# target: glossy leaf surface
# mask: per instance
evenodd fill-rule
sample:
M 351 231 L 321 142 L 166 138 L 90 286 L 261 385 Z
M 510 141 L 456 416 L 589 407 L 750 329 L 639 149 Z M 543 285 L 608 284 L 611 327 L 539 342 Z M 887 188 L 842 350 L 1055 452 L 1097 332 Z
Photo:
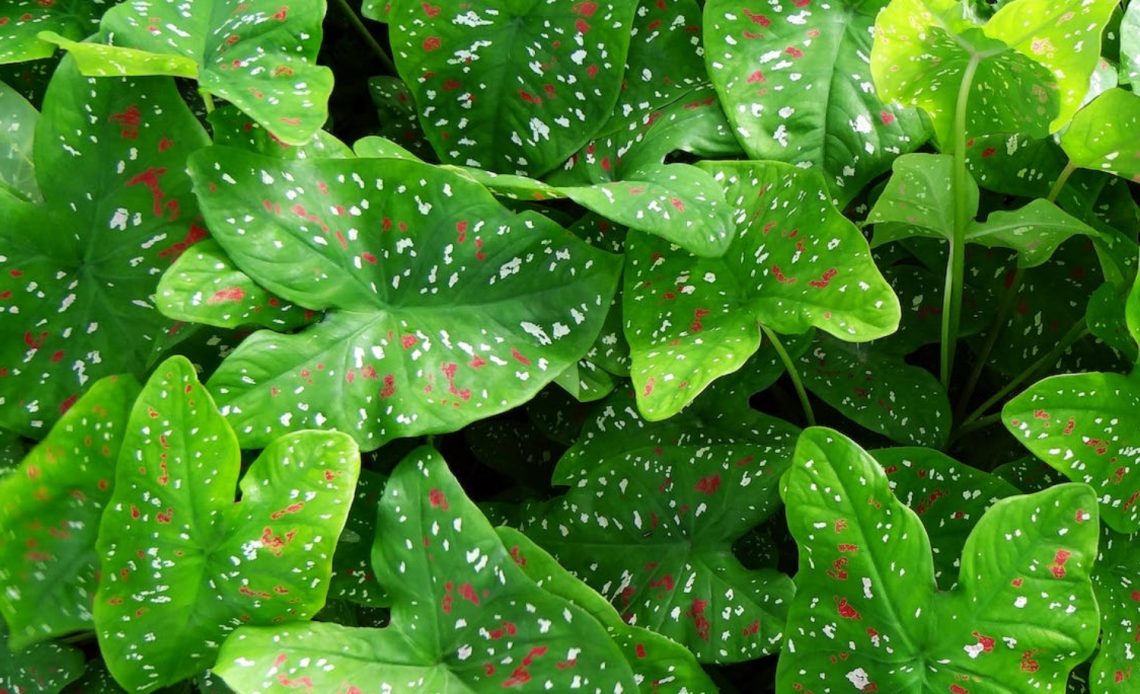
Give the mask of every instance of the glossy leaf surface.
M 1140 95 L 1120 89 L 1111 89 L 1102 94 L 1076 114 L 1071 125 L 1061 136 L 1061 146 L 1076 166 L 1113 173 L 1135 181 L 1140 179 L 1140 147 L 1137 143 L 1137 134 L 1140 130 Z
M 11 650 L 6 640 L 7 632 L 0 623 L 0 691 L 7 691 L 13 694 L 55 694 L 82 675 L 84 668 L 84 657 L 82 651 L 74 647 L 53 643 L 41 643 L 22 650 Z
M 101 13 L 114 3 L 107 0 L 9 0 L 0 11 L 0 32 L 3 32 L 4 42 L 0 49 L 0 64 L 27 61 L 50 57 L 55 52 L 55 46 L 38 38 L 37 33 L 44 31 L 53 31 L 73 39 L 81 39 L 96 30 Z
M 984 222 L 973 222 L 966 228 L 966 239 L 968 243 L 976 243 L 984 246 L 1008 248 L 1018 253 L 1018 266 L 1023 268 L 1034 267 L 1047 261 L 1060 244 L 1075 235 L 1084 235 L 1095 238 L 1102 236 L 1096 230 L 1067 213 L 1048 200 L 1036 199 L 1016 210 L 998 210 L 990 214 Z
M 33 146 L 35 129 L 40 114 L 19 92 L 0 81 L 0 190 L 26 201 L 38 201 L 41 197 L 35 177 L 35 169 L 33 161 Z
M 1123 535 L 1106 529 L 1102 534 L 1100 554 L 1092 576 L 1093 584 L 1102 613 L 1102 636 L 1099 650 L 1092 663 L 1090 681 L 1098 692 L 1124 694 L 1135 688 L 1140 675 L 1134 664 L 1136 635 L 1140 627 L 1140 554 L 1137 548 L 1135 535 Z
M 892 175 L 868 215 L 867 223 L 876 225 L 874 240 L 875 245 L 915 235 L 946 239 L 953 238 L 954 198 L 951 183 L 954 157 L 941 154 L 908 154 L 895 159 Z M 965 195 L 967 213 L 971 218 L 976 214 L 979 203 L 979 188 L 971 178 L 967 178 Z

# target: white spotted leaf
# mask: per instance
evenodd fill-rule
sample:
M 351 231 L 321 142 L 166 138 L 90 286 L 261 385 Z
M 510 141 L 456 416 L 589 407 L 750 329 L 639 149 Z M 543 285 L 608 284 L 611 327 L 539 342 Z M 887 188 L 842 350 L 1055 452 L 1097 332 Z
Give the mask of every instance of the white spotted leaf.
M 602 624 L 581 607 L 538 586 L 520 568 L 487 519 L 467 497 L 440 455 L 432 449 L 420 448 L 409 454 L 392 472 L 379 505 L 373 561 L 380 583 L 388 587 L 393 598 L 390 624 L 382 630 L 316 623 L 238 629 L 224 644 L 216 671 L 238 694 L 290 692 L 301 686 L 320 692 L 407 691 L 462 692 L 549 687 L 553 691 L 637 691 L 632 670 Z
M 1092 577 L 1093 584 L 1102 613 L 1102 633 L 1100 647 L 1091 665 L 1090 681 L 1095 687 L 1095 691 L 1107 694 L 1127 694 L 1135 690 L 1140 673 L 1134 665 L 1136 636 L 1140 628 L 1140 554 L 1137 549 L 1138 536 L 1119 534 L 1104 527 L 1101 538 L 1101 548 Z
M 1076 114 L 1070 126 L 1061 136 L 1060 145 L 1075 165 L 1085 168 L 1112 173 L 1133 181 L 1140 181 L 1140 95 L 1116 87 L 1104 92 Z
M 118 4 L 104 14 L 100 24 L 101 35 L 113 39 L 113 45 L 70 41 L 60 37 L 47 37 L 73 54 L 85 74 L 103 76 L 126 75 L 170 75 L 197 79 L 200 88 L 239 107 L 284 142 L 297 145 L 307 142 L 327 119 L 327 101 L 332 88 L 332 71 L 314 62 L 322 39 L 322 22 L 326 9 L 324 0 L 198 0 L 189 4 L 179 0 L 139 0 Z
M 18 91 L 0 81 L 0 190 L 27 201 L 40 201 L 41 197 L 35 175 L 33 148 L 34 135 L 39 113 Z
M 871 86 L 869 61 L 872 45 L 872 25 L 887 1 L 815 3 L 807 1 L 754 3 L 744 6 L 734 0 L 713 0 L 705 4 L 705 45 L 709 74 L 737 136 L 750 158 L 776 160 L 821 168 L 832 195 L 845 205 L 865 184 L 888 168 L 893 157 L 918 149 L 929 137 L 929 127 L 915 109 L 884 103 Z
M 782 481 L 790 531 L 800 548 L 797 590 L 788 619 L 788 638 L 779 659 L 776 681 L 778 691 L 814 690 L 901 692 L 1064 692 L 1070 670 L 1094 652 L 1099 631 L 1099 614 L 1090 579 L 1098 538 L 1096 497 L 1086 484 L 1065 484 L 1031 495 L 1003 498 L 988 509 L 964 543 L 957 588 L 943 593 L 935 585 L 930 542 L 919 517 L 892 494 L 887 476 L 873 457 L 836 431 L 813 427 L 801 433 L 792 467 Z
M 394 0 L 388 19 L 394 57 L 401 76 L 412 91 L 424 131 L 441 160 L 505 173 L 544 174 L 563 162 L 606 123 L 619 94 L 636 3 L 632 0 L 540 0 L 476 7 L 458 0 L 439 0 L 437 4 L 415 0 Z
M 37 35 L 43 31 L 52 31 L 70 38 L 78 40 L 96 31 L 101 14 L 114 3 L 107 0 L 8 0 L 0 10 L 0 27 L 4 40 L 0 48 L 0 64 L 20 62 L 48 58 L 55 52 L 56 48 L 53 44 L 40 39 Z
M 323 320 L 294 335 L 260 331 L 244 341 L 211 378 L 210 384 L 245 447 L 259 447 L 284 431 L 328 426 L 351 434 L 368 451 L 395 437 L 453 431 L 468 423 L 523 403 L 586 353 L 600 330 L 613 296 L 619 270 L 617 257 L 591 248 L 548 219 L 532 212 L 515 215 L 495 201 L 483 187 L 460 175 L 414 161 L 392 159 L 281 161 L 230 149 L 212 148 L 191 159 L 191 170 L 211 232 L 239 269 L 280 298 L 309 309 L 327 311 Z
M 624 331 L 631 348 L 633 377 L 641 411 L 649 419 L 664 419 L 680 410 L 716 378 L 737 370 L 760 345 L 760 324 L 785 334 L 799 334 L 815 326 L 846 340 L 864 341 L 888 335 L 897 328 L 900 317 L 899 302 L 873 263 L 866 242 L 859 230 L 832 205 L 820 174 L 777 162 L 727 162 L 701 164 L 724 185 L 728 204 L 737 210 L 735 234 L 726 252 L 717 259 L 702 259 L 684 252 L 659 239 L 635 232 L 629 233 L 623 295 Z
M 875 225 L 873 242 L 875 246 L 911 236 L 925 236 L 947 240 L 953 237 L 954 199 L 951 186 L 953 159 L 950 155 L 915 153 L 901 156 L 893 162 L 892 174 L 868 215 L 865 222 Z M 977 213 L 980 193 L 977 184 L 967 175 L 965 190 L 960 193 L 965 197 L 968 216 L 972 218 Z
M 56 694 L 82 676 L 85 665 L 83 652 L 72 646 L 52 642 L 37 644 L 24 649 L 12 650 L 7 640 L 8 633 L 0 621 L 0 691 L 16 694 Z
M 1044 199 L 1035 199 L 1017 209 L 992 211 L 984 222 L 972 221 L 966 229 L 965 241 L 989 247 L 1007 248 L 1018 252 L 1018 266 L 1024 268 L 1034 267 L 1045 263 L 1061 243 L 1076 235 L 1082 235 L 1092 238 L 1101 238 L 1101 233 L 1069 214 L 1053 203 Z
M 339 538 L 333 560 L 333 572 L 329 593 L 329 599 L 340 599 L 367 606 L 386 607 L 390 605 L 390 598 L 384 589 L 377 581 L 371 563 L 371 549 L 375 541 L 376 507 L 387 479 L 384 475 L 362 468 L 356 485 L 355 494 L 345 527 Z
M 189 333 L 157 311 L 152 299 L 160 273 L 184 250 L 205 235 L 184 169 L 187 155 L 207 142 L 206 135 L 168 78 L 95 79 L 82 77 L 66 58 L 52 77 L 36 132 L 33 156 L 43 203 L 24 202 L 0 192 L 0 306 L 5 312 L 5 338 L 0 345 L 0 425 L 38 439 L 91 382 L 108 374 L 127 373 L 143 376 L 153 356 Z
M 6 587 L 0 598 L 0 611 L 10 628 L 9 645 L 18 649 L 36 642 L 92 628 L 91 607 L 97 584 L 98 555 L 94 551 L 100 516 L 110 496 L 118 455 L 130 409 L 141 387 L 133 377 L 108 376 L 94 384 L 11 473 L 0 480 L 0 584 Z
M 197 674 L 212 666 L 221 642 L 227 634 L 242 624 L 265 625 L 309 619 L 325 604 L 336 540 L 345 524 L 359 470 L 359 450 L 350 437 L 340 432 L 305 431 L 287 435 L 269 443 L 241 478 L 239 502 L 234 501 L 242 460 L 236 437 L 185 357 L 173 357 L 158 366 L 133 406 L 119 457 L 113 492 L 103 514 L 96 547 L 101 559 L 101 578 L 95 598 L 94 617 L 100 650 L 117 682 L 131 691 L 148 692 Z

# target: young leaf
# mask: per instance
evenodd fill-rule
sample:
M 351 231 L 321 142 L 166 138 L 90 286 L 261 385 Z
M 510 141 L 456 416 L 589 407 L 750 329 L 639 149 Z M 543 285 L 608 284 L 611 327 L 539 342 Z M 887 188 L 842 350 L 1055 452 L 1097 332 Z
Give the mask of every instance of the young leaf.
M 1093 373 L 1055 375 L 1038 382 L 1003 406 L 1002 418 L 1008 428 L 1031 452 L 1074 481 L 1086 482 L 1095 489 L 1101 502 L 1101 514 L 1106 524 L 1118 532 L 1133 533 L 1140 529 L 1140 460 L 1140 374 Z
M 0 49 L 0 64 L 28 61 L 50 57 L 55 51 L 55 46 L 37 37 L 38 32 L 53 31 L 73 39 L 80 39 L 95 31 L 102 13 L 112 3 L 105 0 L 8 0 L 0 11 L 0 30 L 5 38 Z
M 1102 614 L 1102 633 L 1100 647 L 1091 667 L 1090 680 L 1096 687 L 1097 692 L 1124 694 L 1133 690 L 1140 675 L 1133 663 L 1136 635 L 1140 627 L 1140 585 L 1136 582 L 1140 573 L 1140 553 L 1137 549 L 1137 536 L 1114 533 L 1106 528 L 1102 533 L 1101 548 L 1092 577 L 1093 584 Z
M 774 570 L 748 571 L 732 553 L 732 544 L 774 511 L 777 482 L 788 460 L 795 427 L 765 416 L 740 417 L 735 409 L 719 425 L 698 428 L 690 418 L 648 424 L 624 407 L 613 420 L 621 395 L 612 398 L 600 414 L 621 435 L 597 436 L 568 455 L 555 470 L 555 483 L 576 485 L 562 497 L 526 508 L 520 529 L 618 608 L 627 623 L 649 627 L 689 647 L 701 662 L 739 662 L 772 652 L 782 639 L 784 607 L 791 594 L 791 580 Z M 636 423 L 617 426 L 630 416 Z
M 870 86 L 868 59 L 872 44 L 872 25 L 887 1 L 824 3 L 767 3 L 744 9 L 734 0 L 713 0 L 705 5 L 706 64 L 726 113 L 750 158 L 776 160 L 822 168 L 832 194 L 843 206 L 869 181 L 887 169 L 894 157 L 920 147 L 928 137 L 928 128 L 917 111 L 883 103 Z
M 368 451 L 395 437 L 453 431 L 467 423 L 519 405 L 584 355 L 599 331 L 611 301 L 619 270 L 617 258 L 589 247 L 546 218 L 532 213 L 515 215 L 497 203 L 484 188 L 461 176 L 421 163 L 404 160 L 331 160 L 286 162 L 229 149 L 211 148 L 192 159 L 191 168 L 213 236 L 243 272 L 283 299 L 311 309 L 327 311 L 324 320 L 292 336 L 264 331 L 251 335 L 223 364 L 209 382 L 246 447 L 259 447 L 283 431 L 326 425 L 352 434 Z
M 1140 95 L 1117 88 L 1106 91 L 1077 113 L 1068 129 L 1061 135 L 1060 144 L 1075 166 L 1109 172 L 1136 181 L 1140 181 L 1140 149 L 1137 145 L 1137 133 L 1140 128 Z
M 0 194 L 0 305 L 7 314 L 6 338 L 0 344 L 0 425 L 39 438 L 92 380 L 114 373 L 143 374 L 152 356 L 180 337 L 174 324 L 152 306 L 158 275 L 184 250 L 207 233 L 196 221 L 197 209 L 184 168 L 187 154 L 208 142 L 205 134 L 169 79 L 97 79 L 81 77 L 70 59 L 62 61 L 49 86 L 35 138 L 35 164 L 44 203 L 32 204 Z
M 951 186 L 953 159 L 950 155 L 917 153 L 902 155 L 894 162 L 890 179 L 867 216 L 866 223 L 875 225 L 874 246 L 915 235 L 928 236 L 945 240 L 953 238 L 954 198 Z M 967 177 L 966 189 L 960 193 L 967 198 L 966 211 L 971 218 L 977 213 L 979 201 L 979 188 L 972 178 Z
M 0 692 L 10 692 L 14 694 L 55 694 L 80 677 L 84 670 L 85 665 L 83 652 L 74 647 L 53 643 L 40 643 L 21 650 L 12 650 L 7 640 L 7 631 L 0 622 Z
M 234 488 L 241 465 L 237 439 L 185 358 L 176 356 L 159 365 L 133 407 L 120 454 L 113 493 L 103 515 L 96 547 L 101 557 L 101 579 L 95 599 L 94 615 L 100 650 L 116 680 L 131 691 L 150 691 L 193 675 L 213 665 L 218 645 L 227 633 L 243 623 L 266 624 L 310 618 L 325 603 L 335 542 L 345 523 L 359 469 L 359 451 L 350 437 L 338 432 L 304 431 L 274 440 L 251 465 L 240 483 L 240 502 L 234 503 Z
M 789 616 L 789 636 L 779 661 L 776 679 L 779 691 L 807 688 L 888 692 L 1063 691 L 1069 671 L 1094 651 L 1100 618 L 1088 574 L 1097 552 L 1096 497 L 1086 485 L 1066 484 L 1037 494 L 1003 499 L 988 509 L 965 542 L 958 588 L 950 592 L 936 592 L 929 541 L 918 516 L 895 498 L 880 465 L 853 442 L 832 430 L 812 427 L 800 435 L 793 465 L 782 480 L 789 527 L 801 550 L 796 594 Z
M 576 3 L 571 6 L 549 3 L 514 3 L 494 8 L 474 9 L 459 0 L 439 0 L 438 6 L 417 0 L 394 0 L 389 18 L 394 57 L 402 77 L 413 93 L 427 137 L 442 160 L 507 173 L 542 175 L 562 162 L 605 124 L 621 89 L 622 70 L 630 44 L 630 28 L 637 3 L 632 0 L 607 0 Z
M 623 296 L 626 337 L 630 344 L 639 407 L 648 419 L 661 419 L 676 413 L 717 377 L 736 371 L 760 345 L 760 323 L 782 333 L 795 334 L 817 327 L 848 340 L 862 341 L 884 336 L 897 328 L 900 312 L 898 301 L 872 262 L 867 244 L 856 227 L 831 205 L 820 175 L 777 162 L 729 162 L 703 164 L 725 187 L 728 204 L 738 210 L 736 234 L 722 258 L 698 259 L 645 234 L 631 233 L 627 241 L 627 263 Z
M 440 455 L 424 446 L 410 453 L 392 473 L 380 504 L 373 563 L 381 583 L 389 587 L 393 598 L 390 625 L 380 630 L 315 623 L 269 628 L 243 627 L 225 641 L 216 671 L 237 692 L 287 692 L 292 687 L 307 687 L 317 691 L 478 691 L 518 687 L 548 687 L 557 692 L 579 687 L 600 691 L 634 691 L 636 687 L 630 667 L 601 624 L 582 608 L 537 586 L 518 566 L 489 523 L 467 498 Z
M 966 231 L 966 242 L 979 244 L 989 247 L 999 247 L 1012 249 L 1018 253 L 1018 266 L 1024 268 L 1034 267 L 1046 262 L 1061 243 L 1078 234 L 1100 239 L 1101 233 L 1064 211 L 1048 200 L 1036 199 L 1016 210 L 996 210 L 983 222 L 972 221 Z
M 34 133 L 39 117 L 38 111 L 16 90 L 0 81 L 0 191 L 30 202 L 37 202 L 42 199 L 35 177 L 33 158 Z
M 324 0 L 308 0 L 286 4 L 278 0 L 254 0 L 238 3 L 227 0 L 198 0 L 188 5 L 180 0 L 149 0 L 118 4 L 104 14 L 100 25 L 103 35 L 114 38 L 114 46 L 51 39 L 74 54 L 82 72 L 89 75 L 173 75 L 197 79 L 201 89 L 234 104 L 287 144 L 301 145 L 310 139 L 327 118 L 327 101 L 332 88 L 332 71 L 314 63 L 322 36 L 321 24 L 326 10 Z
M 40 444 L 28 454 L 14 473 L 0 480 L 0 584 L 6 587 L 0 598 L 0 610 L 11 631 L 9 642 L 16 650 L 46 639 L 90 628 L 92 599 L 96 589 L 98 558 L 94 547 L 101 513 L 111 494 L 111 485 L 127 418 L 141 385 L 132 377 L 109 376 L 99 381 L 60 419 Z

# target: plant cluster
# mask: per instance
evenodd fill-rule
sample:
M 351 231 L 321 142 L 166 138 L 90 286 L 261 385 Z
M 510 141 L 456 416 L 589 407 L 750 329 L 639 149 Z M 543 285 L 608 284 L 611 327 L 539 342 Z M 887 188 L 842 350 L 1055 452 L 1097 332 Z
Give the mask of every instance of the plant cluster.
M 935 693 L 1139 691 L 1140 577 L 1140 282 L 1136 281 L 1140 219 L 1140 5 L 1107 0 L 765 0 L 511 0 L 499 3 L 314 0 L 6 0 L 0 17 L 0 692 L 166 692 L 725 691 Z

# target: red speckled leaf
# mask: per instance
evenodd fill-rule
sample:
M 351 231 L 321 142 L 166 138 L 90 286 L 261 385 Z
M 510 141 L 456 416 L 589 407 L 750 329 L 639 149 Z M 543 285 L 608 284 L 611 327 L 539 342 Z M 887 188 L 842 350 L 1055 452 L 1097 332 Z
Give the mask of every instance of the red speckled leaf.
M 470 422 L 521 404 L 585 354 L 598 334 L 612 298 L 619 270 L 616 257 L 591 248 L 546 218 L 532 213 L 514 214 L 496 202 L 484 188 L 462 176 L 415 161 L 388 159 L 287 162 L 215 147 L 191 161 L 192 173 L 214 236 L 241 270 L 267 289 L 300 306 L 326 311 L 324 320 L 297 334 L 255 332 L 223 364 L 209 382 L 245 447 L 259 447 L 286 430 L 328 426 L 350 433 L 369 451 L 399 436 L 453 431 Z
M 320 692 L 404 691 L 455 692 L 511 689 L 565 691 L 636 691 L 634 677 L 620 650 L 597 620 L 582 608 L 537 586 L 521 569 L 487 520 L 469 500 L 438 452 L 420 447 L 403 460 L 390 477 L 380 504 L 373 563 L 381 582 L 390 588 L 393 598 L 390 625 L 383 629 L 350 628 L 332 624 L 301 624 L 272 628 L 243 628 L 227 639 L 215 670 L 236 692 L 289 692 L 299 688 Z
M 101 579 L 95 599 L 94 615 L 100 650 L 116 680 L 130 691 L 145 692 L 188 678 L 212 666 L 224 635 L 243 624 L 265 625 L 311 618 L 323 605 L 329 584 L 333 551 L 348 514 L 359 469 L 359 452 L 351 438 L 339 432 L 302 431 L 272 441 L 240 480 L 240 501 L 234 501 L 241 459 L 236 437 L 197 378 L 193 366 L 182 356 L 160 363 L 133 407 L 120 455 L 113 492 L 103 515 L 96 547 L 101 557 Z
M 1106 694 L 1131 694 L 1140 682 L 1140 672 L 1134 663 L 1137 635 L 1140 631 L 1140 549 L 1137 535 L 1123 535 L 1104 528 L 1101 537 L 1101 548 L 1092 577 L 1093 584 L 1102 613 L 1102 633 L 1099 651 L 1091 665 L 1090 680 L 1096 692 Z
M 564 161 L 606 123 L 618 98 L 636 4 L 634 0 L 536 0 L 483 7 L 456 0 L 439 0 L 438 4 L 413 0 L 394 0 L 389 18 L 392 44 L 397 67 L 414 96 L 423 128 L 441 160 L 507 173 L 541 175 Z
M 262 126 L 254 119 L 232 105 L 228 105 L 216 109 L 207 115 L 213 134 L 213 144 L 238 148 L 271 156 L 290 159 L 352 158 L 353 152 L 347 145 L 326 130 L 318 130 L 312 138 L 302 145 L 294 145 L 284 142 Z
M 1005 498 L 989 508 L 965 541 L 957 589 L 940 593 L 935 586 L 930 543 L 919 517 L 896 498 L 879 463 L 849 439 L 830 429 L 812 428 L 801 433 L 792 467 L 782 481 L 790 531 L 801 549 L 796 592 L 788 619 L 788 638 L 778 661 L 777 690 L 980 693 L 985 692 L 1064 692 L 1070 670 L 1094 652 L 1099 631 L 1099 614 L 1089 575 L 1097 552 L 1098 526 L 1095 494 L 1084 484 L 1065 484 L 1031 495 Z
M 69 684 L 80 677 L 84 669 L 84 654 L 78 648 L 54 643 L 41 643 L 22 650 L 11 650 L 7 641 L 7 631 L 0 621 L 0 692 L 11 694 L 56 694 Z
M 38 38 L 37 34 L 42 31 L 52 31 L 73 39 L 80 39 L 95 31 L 102 13 L 114 3 L 107 0 L 7 0 L 0 9 L 0 33 L 3 37 L 0 47 L 0 64 L 26 61 L 50 57 L 55 52 L 56 46 Z
M 118 456 L 129 412 L 141 387 L 133 377 L 109 376 L 97 382 L 56 424 L 41 443 L 27 455 L 13 473 L 0 480 L 0 584 L 6 587 L 0 598 L 0 609 L 11 630 L 8 642 L 16 648 L 91 627 L 92 598 L 96 590 L 98 558 L 94 548 L 101 514 L 110 495 Z
M 205 134 L 168 79 L 98 79 L 81 77 L 69 58 L 59 65 L 48 91 L 34 141 L 36 173 L 44 203 L 26 203 L 0 193 L 0 308 L 5 314 L 5 339 L 0 342 L 0 425 L 38 439 L 92 381 L 115 372 L 143 375 L 152 357 L 186 334 L 152 306 L 159 274 L 186 248 L 206 235 L 184 170 L 186 155 L 208 142 Z

